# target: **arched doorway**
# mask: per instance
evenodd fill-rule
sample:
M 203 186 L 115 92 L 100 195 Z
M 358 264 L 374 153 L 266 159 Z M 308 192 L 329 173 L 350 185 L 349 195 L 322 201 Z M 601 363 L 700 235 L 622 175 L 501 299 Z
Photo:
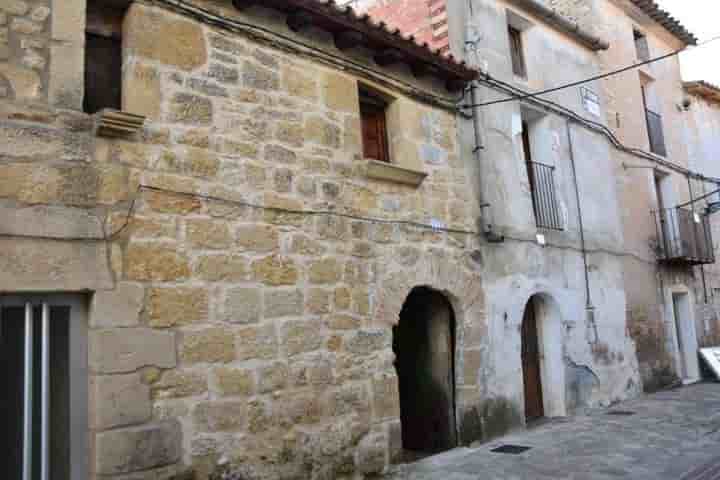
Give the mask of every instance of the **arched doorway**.
M 393 328 L 393 349 L 396 357 L 395 364 L 399 381 L 400 402 L 403 449 L 425 453 L 433 453 L 453 448 L 457 445 L 455 414 L 455 385 L 454 381 L 455 321 L 452 307 L 444 295 L 429 288 L 419 287 L 412 290 L 402 308 L 398 325 Z
M 525 308 L 521 329 L 521 356 L 523 375 L 526 420 L 531 421 L 543 417 L 544 412 L 540 358 L 540 347 L 537 322 L 538 306 L 538 301 L 536 297 L 532 297 L 528 302 Z

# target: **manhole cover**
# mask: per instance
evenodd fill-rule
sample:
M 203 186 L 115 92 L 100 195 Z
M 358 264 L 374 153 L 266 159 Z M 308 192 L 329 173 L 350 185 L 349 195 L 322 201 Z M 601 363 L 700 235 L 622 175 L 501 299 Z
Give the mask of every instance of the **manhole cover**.
M 531 449 L 531 447 L 515 445 L 508 444 L 504 444 L 491 450 L 491 452 L 499 453 L 512 454 L 519 454 Z
M 633 411 L 621 410 L 613 410 L 615 411 L 610 411 L 607 413 L 608 415 L 625 416 L 635 415 L 637 413 Z

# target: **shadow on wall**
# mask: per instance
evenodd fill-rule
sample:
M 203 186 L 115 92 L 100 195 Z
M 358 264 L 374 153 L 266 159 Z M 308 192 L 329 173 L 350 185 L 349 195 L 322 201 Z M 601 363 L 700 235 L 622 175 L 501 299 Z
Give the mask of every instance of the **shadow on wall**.
M 523 426 L 522 414 L 520 408 L 502 396 L 482 402 L 479 406 L 473 406 L 465 409 L 461 412 L 460 435 L 460 444 L 467 445 L 476 441 L 481 441 L 485 442 L 506 434 L 511 430 Z

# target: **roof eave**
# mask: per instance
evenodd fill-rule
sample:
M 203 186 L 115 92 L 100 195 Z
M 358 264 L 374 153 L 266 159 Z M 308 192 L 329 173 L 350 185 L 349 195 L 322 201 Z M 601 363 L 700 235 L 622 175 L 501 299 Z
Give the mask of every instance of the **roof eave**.
M 376 22 L 367 14 L 357 14 L 352 8 L 338 6 L 334 0 L 233 0 L 233 5 L 240 10 L 256 4 L 281 11 L 288 15 L 288 24 L 290 28 L 297 31 L 306 26 L 316 26 L 335 35 L 337 47 L 340 34 L 351 39 L 353 33 L 357 39 L 348 43 L 349 47 L 362 45 L 376 52 L 375 59 L 381 66 L 396 63 L 408 63 L 416 75 L 432 74 L 442 78 L 449 90 L 459 90 L 467 83 L 477 78 L 479 73 L 464 62 L 458 61 L 451 55 L 444 55 L 438 50 L 432 50 L 427 43 L 419 44 L 413 36 L 406 37 L 398 29 L 390 30 L 384 22 Z

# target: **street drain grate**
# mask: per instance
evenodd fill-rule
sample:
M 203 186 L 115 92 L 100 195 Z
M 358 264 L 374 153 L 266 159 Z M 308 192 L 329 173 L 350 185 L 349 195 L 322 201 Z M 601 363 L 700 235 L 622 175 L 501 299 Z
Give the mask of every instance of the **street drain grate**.
M 633 411 L 621 410 L 613 410 L 615 411 L 610 411 L 606 414 L 610 415 L 623 416 L 629 416 L 634 415 L 637 413 Z
M 508 454 L 513 454 L 517 455 L 531 449 L 531 447 L 515 445 L 505 444 L 490 450 L 491 452 Z

